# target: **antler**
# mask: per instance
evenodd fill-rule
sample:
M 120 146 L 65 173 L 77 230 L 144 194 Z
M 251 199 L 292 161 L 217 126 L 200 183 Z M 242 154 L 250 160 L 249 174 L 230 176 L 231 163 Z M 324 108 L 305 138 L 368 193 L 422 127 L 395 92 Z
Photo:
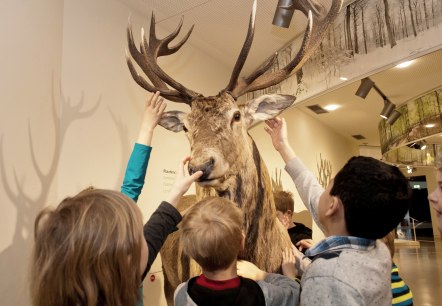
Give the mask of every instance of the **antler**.
M 287 78 L 293 73 L 299 70 L 312 54 L 321 41 L 325 33 L 338 14 L 342 4 L 342 0 L 333 0 L 328 13 L 322 5 L 312 0 L 301 0 L 293 1 L 291 6 L 285 9 L 292 9 L 301 11 L 308 19 L 308 23 L 300 49 L 295 57 L 283 68 L 277 71 L 271 72 L 266 72 L 271 68 L 277 57 L 277 54 L 272 56 L 247 77 L 243 78 L 238 78 L 251 47 L 254 33 L 254 20 L 256 13 L 256 0 L 254 2 L 247 35 L 230 80 L 225 90 L 231 92 L 234 97 L 238 97 L 248 92 L 266 88 L 278 84 Z
M 173 47 L 167 46 L 173 39 L 177 37 L 181 29 L 183 22 L 183 17 L 175 31 L 163 39 L 157 39 L 155 32 L 155 16 L 152 12 L 149 40 L 149 44 L 144 34 L 144 29 L 142 29 L 140 47 L 140 51 L 135 47 L 130 19 L 128 21 L 127 34 L 129 53 L 138 65 L 148 77 L 152 84 L 139 75 L 135 68 L 127 51 L 126 56 L 127 63 L 132 76 L 137 83 L 146 90 L 150 92 L 160 91 L 161 95 L 165 98 L 172 101 L 185 103 L 190 105 L 191 101 L 200 94 L 188 89 L 181 84 L 177 82 L 163 71 L 157 64 L 157 57 L 173 54 L 181 48 L 187 40 L 192 32 L 194 26 L 192 26 L 184 38 Z M 170 85 L 173 89 L 169 88 Z

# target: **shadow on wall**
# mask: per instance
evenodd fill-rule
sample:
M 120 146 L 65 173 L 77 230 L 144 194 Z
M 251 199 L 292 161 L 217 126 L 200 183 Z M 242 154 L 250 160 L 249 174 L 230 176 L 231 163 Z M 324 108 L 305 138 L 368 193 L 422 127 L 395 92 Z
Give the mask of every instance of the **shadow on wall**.
M 60 110 L 57 113 L 56 106 L 56 99 L 53 92 L 52 97 L 52 117 L 54 125 L 55 135 L 54 137 L 55 143 L 53 155 L 48 171 L 44 171 L 38 161 L 35 153 L 33 139 L 29 123 L 28 130 L 31 157 L 33 168 L 28 171 L 34 171 L 38 179 L 40 193 L 36 196 L 31 196 L 26 192 L 25 179 L 18 179 L 15 172 L 13 178 L 8 178 L 5 168 L 7 163 L 4 159 L 3 137 L 0 138 L 0 175 L 8 200 L 15 206 L 17 218 L 13 236 L 12 244 L 0 253 L 0 269 L 2 277 L 0 279 L 0 286 L 3 292 L 2 297 L 4 305 L 16 302 L 11 299 L 19 299 L 23 300 L 27 298 L 28 290 L 20 293 L 16 292 L 22 288 L 27 288 L 29 283 L 28 276 L 30 255 L 33 243 L 34 227 L 34 221 L 37 214 L 47 203 L 50 189 L 54 182 L 66 133 L 70 125 L 75 121 L 81 119 L 90 118 L 96 111 L 100 103 L 100 98 L 93 107 L 88 110 L 82 110 L 84 102 L 84 95 L 76 105 L 71 105 L 68 98 L 67 100 L 61 92 L 61 96 Z M 14 294 L 20 294 L 22 297 L 13 297 Z

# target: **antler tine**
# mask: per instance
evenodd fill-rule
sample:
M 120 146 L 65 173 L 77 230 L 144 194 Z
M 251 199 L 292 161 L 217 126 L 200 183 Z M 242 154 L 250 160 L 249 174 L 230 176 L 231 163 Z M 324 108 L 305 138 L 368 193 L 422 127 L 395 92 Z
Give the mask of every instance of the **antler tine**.
M 244 65 L 250 50 L 253 41 L 255 24 L 257 2 L 254 0 L 252 10 L 249 21 L 249 25 L 247 35 L 240 53 L 234 68 L 229 82 L 225 90 L 226 91 L 233 92 L 234 87 L 237 85 L 238 78 Z
M 141 87 L 150 92 L 160 91 L 161 96 L 171 101 L 185 103 L 190 105 L 191 101 L 200 94 L 188 89 L 181 84 L 177 82 L 163 71 L 157 64 L 157 57 L 172 54 L 178 51 L 187 40 L 193 29 L 193 25 L 187 34 L 178 44 L 173 47 L 169 48 L 168 44 L 178 35 L 182 25 L 182 19 L 176 30 L 163 39 L 157 39 L 155 33 L 155 15 L 152 13 L 149 41 L 148 43 L 144 34 L 144 29 L 142 29 L 142 36 L 140 46 L 140 51 L 136 48 L 133 37 L 131 24 L 129 19 L 127 30 L 128 47 L 130 54 L 152 83 L 151 85 L 144 77 L 139 75 L 134 66 L 127 51 L 126 54 L 126 59 L 131 74 L 134 79 Z
M 178 25 L 176 29 L 170 34 L 161 41 L 157 39 L 156 35 L 155 22 L 155 16 L 153 12 L 152 14 L 150 30 L 149 39 L 150 44 L 149 47 L 152 48 L 152 51 L 156 51 L 158 52 L 157 56 L 163 56 L 172 54 L 176 52 L 183 46 L 190 36 L 194 28 L 193 24 L 183 39 L 174 46 L 169 48 L 168 45 L 172 40 L 176 38 L 181 30 L 183 23 L 184 17 L 182 16 Z
M 278 84 L 300 69 L 305 62 L 309 59 L 315 49 L 321 41 L 325 33 L 336 17 L 342 5 L 342 0 L 333 0 L 328 13 L 321 5 L 310 0 L 300 0 L 293 3 L 293 8 L 298 9 L 308 17 L 308 24 L 304 35 L 302 44 L 296 56 L 283 68 L 277 71 L 272 72 L 268 72 L 276 58 L 274 55 L 270 58 L 249 76 L 238 80 L 237 84 L 231 91 L 234 96 L 238 97 L 248 92 L 266 88 Z
M 276 52 L 273 56 L 271 56 L 260 66 L 250 75 L 246 78 L 245 77 L 245 81 L 248 85 L 249 84 L 255 80 L 255 79 L 261 75 L 266 71 L 272 67 L 272 66 L 276 60 L 278 55 Z
M 147 91 L 154 92 L 158 89 L 159 90 L 167 90 L 168 88 L 160 78 L 153 73 L 148 64 L 148 61 L 144 60 L 145 55 L 138 51 L 136 47 L 134 42 L 132 30 L 132 26 L 129 17 L 128 21 L 127 34 L 128 46 L 130 54 L 135 61 L 152 82 L 153 86 L 148 83 L 144 78 L 139 75 L 131 61 L 129 56 L 126 51 L 126 58 L 129 69 L 135 81 L 142 87 Z M 143 41 L 140 45 L 140 50 L 143 50 Z M 142 35 L 142 42 L 144 39 L 144 35 Z M 145 44 L 147 45 L 147 41 Z

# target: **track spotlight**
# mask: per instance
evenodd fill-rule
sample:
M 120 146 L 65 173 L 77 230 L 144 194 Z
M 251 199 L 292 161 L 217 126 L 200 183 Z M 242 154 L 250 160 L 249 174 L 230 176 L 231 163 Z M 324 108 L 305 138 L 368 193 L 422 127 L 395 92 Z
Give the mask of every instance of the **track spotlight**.
M 395 108 L 397 107 L 392 103 L 370 78 L 367 77 L 361 80 L 361 83 L 355 94 L 356 95 L 364 99 L 365 99 L 368 94 L 373 87 L 377 93 L 383 98 L 384 102 L 384 106 L 380 114 L 381 117 L 387 120 L 390 125 L 394 124 L 401 115 Z
M 371 79 L 367 78 L 365 78 L 361 80 L 361 83 L 358 89 L 355 94 L 360 97 L 364 99 L 365 99 L 368 94 L 372 88 L 375 84 Z
M 291 20 L 295 9 L 294 6 L 293 0 L 279 0 L 278 3 L 274 16 L 272 24 L 281 27 L 288 28 L 290 25 Z
M 396 106 L 392 103 L 385 99 L 384 102 L 384 106 L 380 114 L 381 117 L 385 119 L 388 119 L 391 114 L 395 108 Z
M 387 123 L 391 125 L 393 125 L 401 115 L 401 113 L 396 110 L 393 110 L 387 120 Z
M 409 148 L 419 150 L 425 150 L 427 148 L 427 144 L 425 140 L 420 141 L 414 142 L 407 144 L 407 145 Z
M 421 145 L 417 142 L 412 142 L 414 143 L 407 144 L 408 147 L 412 149 L 420 150 L 421 149 Z

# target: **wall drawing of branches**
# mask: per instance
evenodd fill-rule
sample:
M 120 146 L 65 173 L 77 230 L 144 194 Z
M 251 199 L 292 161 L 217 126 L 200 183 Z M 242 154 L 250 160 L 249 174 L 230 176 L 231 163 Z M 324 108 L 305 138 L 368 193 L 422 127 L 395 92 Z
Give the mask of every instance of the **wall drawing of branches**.
M 16 288 L 21 288 L 28 283 L 26 279 L 31 248 L 33 243 L 34 221 L 36 215 L 47 203 L 50 190 L 54 182 L 66 133 L 74 121 L 89 118 L 94 114 L 100 103 L 100 98 L 93 106 L 84 111 L 84 94 L 82 94 L 80 101 L 73 105 L 68 97 L 67 100 L 60 91 L 61 101 L 57 100 L 54 95 L 54 86 L 52 86 L 52 117 L 55 132 L 54 137 L 54 152 L 48 169 L 43 169 L 36 154 L 34 141 L 32 133 L 31 123 L 28 124 L 28 132 L 30 148 L 30 156 L 33 168 L 28 170 L 35 172 L 40 186 L 37 196 L 31 196 L 29 191 L 29 186 L 26 185 L 26 177 L 19 178 L 15 170 L 12 178 L 8 176 L 5 167 L 7 163 L 4 156 L 3 135 L 0 139 L 0 175 L 3 186 L 8 199 L 15 207 L 17 213 L 17 217 L 12 244 L 0 253 L 0 271 L 5 271 L 6 266 L 10 269 L 11 264 L 16 266 L 16 273 L 7 276 L 2 272 L 0 273 L 5 277 L 1 277 L 0 286 L 7 292 L 16 292 Z M 3 302 L 7 305 L 11 305 L 7 300 L 13 298 L 5 296 Z M 57 101 L 60 106 L 58 113 L 56 108 Z
M 272 176 L 271 180 L 272 184 L 272 189 L 273 193 L 280 191 L 284 191 L 284 189 L 282 184 L 281 175 L 281 169 L 278 170 L 276 167 L 275 172 L 275 177 Z
M 322 158 L 322 154 L 320 154 L 319 161 L 320 162 L 317 161 L 318 180 L 321 186 L 325 189 L 328 185 L 331 179 L 332 171 L 332 166 L 330 161 L 324 158 Z

